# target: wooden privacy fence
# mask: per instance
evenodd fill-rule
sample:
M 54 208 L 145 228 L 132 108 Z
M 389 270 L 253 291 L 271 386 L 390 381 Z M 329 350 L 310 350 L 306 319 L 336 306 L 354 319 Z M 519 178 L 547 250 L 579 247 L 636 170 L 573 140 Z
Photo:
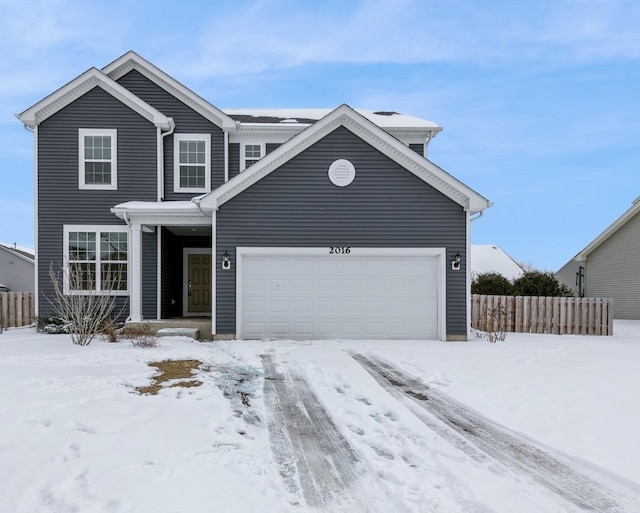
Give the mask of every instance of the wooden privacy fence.
M 33 323 L 35 319 L 33 294 L 29 292 L 0 292 L 0 328 L 28 326 Z
M 600 335 L 613 335 L 613 299 L 607 298 L 545 297 L 474 295 L 472 296 L 471 317 L 471 324 L 473 328 L 483 331 L 496 331 L 526 333 Z

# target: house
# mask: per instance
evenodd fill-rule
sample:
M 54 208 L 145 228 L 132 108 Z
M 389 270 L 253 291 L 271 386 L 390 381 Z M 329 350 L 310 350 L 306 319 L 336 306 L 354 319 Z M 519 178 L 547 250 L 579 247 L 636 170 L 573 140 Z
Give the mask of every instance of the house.
M 35 257 L 33 251 L 13 245 L 3 244 L 0 243 L 0 292 L 14 291 L 15 292 L 29 292 L 33 293 L 35 289 Z
M 498 273 L 511 280 L 518 278 L 524 271 L 522 267 L 500 247 L 496 245 L 477 245 L 475 244 L 471 246 L 470 259 L 471 277 L 485 273 Z
M 435 123 L 389 111 L 360 111 L 343 104 L 333 110 L 220 110 L 132 51 L 101 69 L 90 69 L 17 116 L 36 137 L 38 309 L 41 318 L 53 312 L 42 296 L 52 292 L 48 271 L 52 264 L 66 270 L 65 291 L 70 294 L 87 294 L 89 290 L 116 295 L 130 322 L 209 319 L 211 334 L 217 338 L 417 338 L 465 340 L 469 323 L 469 277 L 467 261 L 470 219 L 491 205 L 486 199 L 425 158 L 428 144 L 442 129 Z M 74 272 L 82 277 L 79 284 L 69 284 Z
M 614 299 L 614 319 L 640 319 L 640 236 L 640 198 L 637 198 L 629 209 L 556 273 L 556 278 L 574 291 L 575 295 L 590 297 L 606 297 Z

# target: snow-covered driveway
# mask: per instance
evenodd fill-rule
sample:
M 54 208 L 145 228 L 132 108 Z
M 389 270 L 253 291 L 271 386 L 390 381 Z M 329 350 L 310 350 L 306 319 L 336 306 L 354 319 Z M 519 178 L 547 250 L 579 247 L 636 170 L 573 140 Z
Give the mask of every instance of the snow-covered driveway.
M 418 341 L 228 342 L 205 344 L 178 338 L 162 340 L 162 346 L 146 350 L 98 341 L 83 349 L 70 344 L 68 337 L 40 335 L 30 330 L 8 330 L 0 338 L 0 512 L 230 512 L 476 512 L 483 513 L 635 512 L 640 511 L 640 442 L 635 432 L 640 421 L 636 397 L 640 384 L 640 323 L 619 326 L 614 338 L 513 336 L 500 345 L 478 340 L 463 344 Z M 155 370 L 146 363 L 169 359 L 198 359 L 209 368 L 196 374 L 203 386 L 192 388 L 168 388 L 156 396 L 138 396 L 134 387 L 148 384 Z

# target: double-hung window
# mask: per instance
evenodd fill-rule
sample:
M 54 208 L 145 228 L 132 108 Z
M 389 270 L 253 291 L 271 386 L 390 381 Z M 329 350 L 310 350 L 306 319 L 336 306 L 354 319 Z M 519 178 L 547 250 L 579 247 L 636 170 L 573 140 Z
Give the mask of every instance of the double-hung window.
M 79 129 L 79 188 L 84 189 L 100 189 L 113 190 L 117 189 L 117 129 Z
M 209 192 L 211 187 L 211 134 L 179 134 L 174 134 L 174 191 L 194 193 Z
M 64 229 L 64 291 L 68 294 L 88 294 L 97 293 L 119 295 L 128 295 L 128 232 L 126 227 L 112 226 L 86 226 L 66 225 Z
M 243 143 L 241 146 L 241 171 L 248 168 L 262 158 L 265 154 L 265 143 Z

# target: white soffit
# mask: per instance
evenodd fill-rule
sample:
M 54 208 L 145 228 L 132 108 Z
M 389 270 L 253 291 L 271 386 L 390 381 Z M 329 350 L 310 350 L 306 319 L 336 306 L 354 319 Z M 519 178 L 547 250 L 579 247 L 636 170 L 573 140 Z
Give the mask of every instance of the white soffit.
M 49 117 L 65 107 L 87 92 L 97 86 L 157 126 L 163 129 L 168 129 L 170 125 L 167 117 L 156 109 L 142 100 L 97 69 L 93 67 L 87 71 L 17 116 L 25 125 L 33 128 Z
M 221 128 L 235 129 L 237 123 L 232 118 L 188 88 L 133 51 L 130 51 L 103 68 L 102 72 L 115 81 L 134 69 L 163 89 Z
M 472 213 L 482 211 L 492 205 L 488 200 L 431 162 L 419 155 L 395 138 L 347 105 L 343 104 L 320 120 L 294 137 L 250 167 L 201 199 L 200 206 L 206 209 L 216 209 L 281 166 L 288 161 L 320 140 L 338 127 L 343 126 L 409 171 Z

